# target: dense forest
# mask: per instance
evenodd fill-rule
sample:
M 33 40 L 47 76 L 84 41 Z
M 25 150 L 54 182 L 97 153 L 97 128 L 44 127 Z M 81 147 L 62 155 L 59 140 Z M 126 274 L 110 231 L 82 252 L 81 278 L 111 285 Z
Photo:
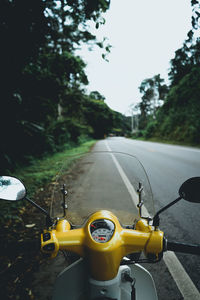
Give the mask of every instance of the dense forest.
M 110 0 L 0 0 L 0 63 L 1 95 L 0 124 L 1 128 L 0 167 L 1 173 L 18 177 L 24 182 L 28 190 L 28 195 L 44 208 L 49 209 L 49 200 L 47 191 L 64 162 L 66 168 L 71 168 L 77 155 L 89 151 L 95 141 L 111 133 L 123 135 L 130 131 L 130 123 L 126 117 L 108 107 L 105 97 L 97 91 L 87 92 L 88 79 L 85 70 L 86 64 L 81 57 L 77 55 L 77 49 L 81 48 L 83 44 L 87 44 L 90 49 L 100 47 L 103 59 L 107 61 L 111 46 L 106 43 L 106 39 L 99 41 L 91 32 L 88 22 L 92 23 L 97 29 L 105 23 L 103 15 L 109 8 Z M 33 288 L 34 272 L 38 272 L 39 267 L 46 259 L 41 257 L 38 250 L 30 243 L 38 241 L 43 221 L 42 216 L 25 201 L 8 203 L 8 201 L 1 201 L 0 216 L 0 236 L 2 243 L 0 251 L 0 299 L 39 299 L 34 294 Z
M 134 135 L 138 137 L 142 137 L 146 139 L 153 138 L 160 140 L 172 141 L 192 145 L 200 145 L 200 39 L 199 35 L 200 21 L 200 5 L 198 0 L 192 0 L 191 3 L 193 9 L 192 22 L 192 30 L 188 32 L 187 37 L 182 47 L 175 52 L 174 58 L 170 61 L 169 80 L 170 84 L 166 85 L 160 74 L 156 75 L 152 78 L 148 78 L 143 81 L 139 88 L 142 97 L 136 108 L 137 112 L 136 114 L 139 121 L 138 131 Z
M 51 153 L 62 149 L 63 145 L 77 144 L 88 138 L 101 138 L 111 132 L 116 132 L 122 134 L 130 130 L 126 118 L 121 114 L 111 110 L 105 102 L 105 98 L 96 90 L 87 95 L 86 88 L 88 81 L 85 71 L 86 65 L 82 58 L 76 55 L 76 51 L 84 42 L 94 47 L 102 47 L 102 59 L 107 59 L 107 55 L 110 51 L 110 45 L 98 40 L 90 32 L 88 21 L 93 21 L 97 29 L 105 23 L 103 13 L 109 9 L 110 1 L 106 0 L 21 0 L 0 0 L 0 31 L 1 45 L 0 50 L 1 102 L 1 135 L 0 162 L 2 173 L 16 166 L 16 164 L 28 163 L 31 157 L 39 157 L 47 153 Z

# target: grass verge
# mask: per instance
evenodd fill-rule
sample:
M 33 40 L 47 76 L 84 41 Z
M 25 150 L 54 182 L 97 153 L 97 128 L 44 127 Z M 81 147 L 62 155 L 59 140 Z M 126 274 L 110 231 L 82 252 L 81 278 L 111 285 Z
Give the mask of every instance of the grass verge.
M 0 237 L 1 241 L 0 254 L 0 263 L 1 267 L 0 274 L 0 298 L 5 299 L 16 300 L 20 299 L 33 300 L 38 299 L 33 283 L 35 279 L 34 275 L 35 273 L 39 276 L 39 267 L 42 263 L 46 263 L 46 258 L 43 258 L 38 249 L 36 241 L 40 240 L 40 233 L 45 223 L 45 217 L 25 200 L 16 202 L 8 201 L 0 201 Z M 44 195 L 47 192 L 42 190 L 47 187 L 49 183 L 53 181 L 64 164 L 64 170 L 70 170 L 73 165 L 77 160 L 83 154 L 89 151 L 96 141 L 92 140 L 79 145 L 80 146 L 69 149 L 69 145 L 66 145 L 66 150 L 52 155 L 42 159 L 33 160 L 29 166 L 16 169 L 15 172 L 6 175 L 14 176 L 22 180 L 27 188 L 29 197 L 36 201 L 40 205 L 45 208 L 47 196 Z M 49 274 L 44 275 L 49 277 Z
M 32 162 L 29 166 L 21 168 L 16 169 L 10 176 L 14 176 L 18 178 L 23 182 L 27 189 L 28 193 L 28 197 L 33 197 L 34 199 L 34 194 L 39 190 L 43 188 L 46 184 L 53 180 L 53 178 L 57 175 L 61 168 L 64 163 L 65 169 L 70 168 L 71 164 L 78 158 L 83 154 L 89 151 L 96 141 L 92 140 L 84 143 L 79 146 L 59 152 L 42 159 L 37 159 Z M 0 215 L 1 221 L 5 221 L 5 219 L 10 219 L 17 218 L 13 210 L 21 206 L 25 205 L 24 201 L 15 202 L 11 203 L 6 201 L 0 201 Z

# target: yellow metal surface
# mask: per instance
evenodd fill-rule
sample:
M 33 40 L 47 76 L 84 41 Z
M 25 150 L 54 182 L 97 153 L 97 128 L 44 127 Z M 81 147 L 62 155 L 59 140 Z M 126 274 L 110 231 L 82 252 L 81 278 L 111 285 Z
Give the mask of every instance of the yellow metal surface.
M 71 226 L 69 222 L 65 219 L 61 220 L 59 220 L 56 227 L 56 231 L 59 232 L 69 232 L 67 231 L 71 229 Z
M 97 212 L 90 216 L 86 223 L 82 228 L 70 230 L 70 224 L 65 220 L 60 220 L 57 224 L 56 228 L 51 230 L 51 240 L 46 242 L 42 242 L 42 247 L 49 243 L 55 243 L 55 249 L 52 254 L 52 258 L 56 256 L 59 249 L 75 252 L 81 256 L 87 258 L 91 275 L 94 279 L 103 281 L 113 279 L 117 274 L 121 259 L 125 256 L 131 253 L 143 251 L 146 253 L 150 253 L 158 255 L 163 249 L 163 232 L 156 230 L 155 232 L 153 227 L 148 225 L 146 220 L 141 219 L 137 223 L 135 229 L 126 229 L 121 226 L 116 216 L 108 211 L 103 210 Z M 90 226 L 92 222 L 99 219 L 107 219 L 112 221 L 115 225 L 115 230 L 111 239 L 105 243 L 97 243 L 92 237 L 90 231 Z

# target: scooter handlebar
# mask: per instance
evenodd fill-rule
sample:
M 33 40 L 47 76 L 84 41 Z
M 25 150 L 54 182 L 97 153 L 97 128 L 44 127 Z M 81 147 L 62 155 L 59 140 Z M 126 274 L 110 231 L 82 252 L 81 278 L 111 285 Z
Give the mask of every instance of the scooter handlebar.
M 173 242 L 166 241 L 166 250 L 177 252 L 185 253 L 189 254 L 193 254 L 200 255 L 200 245 L 189 244 Z

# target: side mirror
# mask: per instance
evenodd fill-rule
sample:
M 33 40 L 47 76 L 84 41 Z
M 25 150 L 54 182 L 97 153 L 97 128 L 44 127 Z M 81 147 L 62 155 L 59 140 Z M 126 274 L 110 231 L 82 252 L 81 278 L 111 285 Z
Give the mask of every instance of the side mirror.
M 182 184 L 179 190 L 179 194 L 181 198 L 190 202 L 199 203 L 200 203 L 200 177 L 193 177 L 189 179 Z
M 26 196 L 26 189 L 21 181 L 16 178 L 7 176 L 0 176 L 0 199 L 3 200 L 16 201 L 24 199 Z
M 40 210 L 40 211 L 46 215 L 46 224 L 48 228 L 53 225 L 53 221 L 50 216 L 48 212 L 33 201 L 30 199 L 26 197 L 27 192 L 26 189 L 21 181 L 14 177 L 4 176 L 0 176 L 0 200 L 16 201 L 24 199 L 24 198 L 35 207 Z
M 155 215 L 153 219 L 153 226 L 159 226 L 159 215 L 164 211 L 182 199 L 189 201 L 189 202 L 200 203 L 200 177 L 192 177 L 184 182 L 181 186 L 179 190 L 179 198 L 178 198 L 159 210 Z

